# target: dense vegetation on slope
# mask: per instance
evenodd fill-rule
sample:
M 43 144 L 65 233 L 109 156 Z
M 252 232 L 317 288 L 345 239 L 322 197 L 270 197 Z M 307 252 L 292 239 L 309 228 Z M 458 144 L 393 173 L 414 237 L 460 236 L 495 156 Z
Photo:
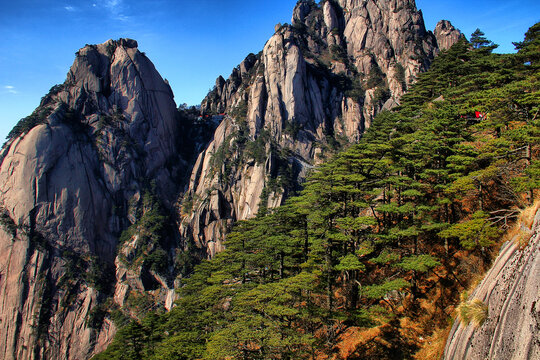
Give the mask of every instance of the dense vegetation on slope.
M 519 51 L 516 55 L 496 55 L 489 43 L 472 47 L 463 39 L 437 58 L 430 71 L 421 75 L 397 111 L 380 113 L 360 144 L 351 147 L 315 171 L 305 186 L 303 193 L 279 209 L 239 223 L 227 238 L 227 249 L 212 260 L 202 262 L 180 290 L 181 298 L 174 310 L 166 314 L 153 314 L 120 330 L 106 352 L 95 357 L 99 359 L 276 359 L 341 357 L 352 359 L 411 358 L 422 345 L 420 338 L 430 336 L 434 330 L 447 327 L 461 291 L 467 287 L 472 277 L 488 266 L 494 246 L 517 209 L 531 202 L 540 184 L 540 120 L 538 116 L 540 109 L 540 22 L 528 31 L 524 41 L 516 44 Z

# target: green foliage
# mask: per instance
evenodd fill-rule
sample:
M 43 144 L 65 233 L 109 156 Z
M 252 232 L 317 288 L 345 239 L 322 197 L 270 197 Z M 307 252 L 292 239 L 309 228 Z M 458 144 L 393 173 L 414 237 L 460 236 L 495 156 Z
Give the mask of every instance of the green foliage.
M 239 167 L 244 159 L 242 155 L 246 153 L 247 157 L 254 158 L 259 161 L 264 161 L 263 148 L 263 143 L 267 138 L 268 134 L 263 130 L 255 142 L 255 144 L 251 144 L 247 121 L 236 113 L 235 117 L 240 120 L 235 121 L 237 128 L 236 132 L 227 136 L 219 147 L 213 152 L 210 160 L 211 168 L 210 176 L 214 176 L 217 172 L 220 182 L 227 186 L 230 183 L 233 170 Z
M 91 328 L 94 329 L 99 330 L 101 327 L 105 318 L 108 313 L 108 309 L 103 305 L 105 304 L 101 304 L 94 306 L 88 313 L 86 319 L 86 325 Z
M 41 100 L 40 106 L 30 115 L 20 120 L 9 133 L 6 138 L 8 140 L 12 139 L 24 133 L 26 133 L 36 126 L 42 124 L 46 122 L 48 116 L 52 113 L 54 105 L 53 97 L 63 90 L 64 86 L 62 85 L 55 85 L 49 90 L 48 94 L 44 96 Z
M 352 254 L 348 254 L 340 260 L 339 264 L 335 267 L 336 270 L 341 271 L 359 270 L 361 271 L 365 270 L 365 265 L 360 262 L 357 256 L 356 256 Z
M 301 128 L 300 124 L 296 121 L 292 120 L 294 121 L 288 121 L 284 129 L 283 128 L 284 133 L 289 135 L 295 139 L 296 139 Z
M 379 299 L 385 297 L 389 292 L 401 290 L 410 286 L 408 282 L 402 279 L 395 279 L 393 280 L 387 281 L 381 284 L 375 285 L 366 286 L 363 291 L 365 296 L 372 299 Z
M 489 46 L 493 47 L 494 46 L 493 42 L 489 41 L 486 37 L 485 39 L 485 34 L 481 30 L 477 28 L 471 35 L 470 42 L 472 45 L 474 49 L 479 49 L 484 48 Z
M 141 322 L 133 322 L 119 330 L 115 337 L 114 341 L 110 345 L 105 352 L 96 355 L 91 359 L 95 360 L 116 359 L 128 359 L 132 360 L 153 359 L 161 359 L 164 357 L 156 357 L 164 353 L 155 353 L 155 343 L 162 339 L 163 335 L 158 331 L 161 324 L 161 318 L 155 313 L 149 313 Z
M 247 142 L 245 152 L 246 156 L 255 160 L 257 164 L 261 164 L 265 162 L 266 158 L 266 145 L 270 140 L 270 135 L 268 131 L 263 129 L 259 134 L 255 140 Z
M 85 279 L 87 283 L 98 291 L 102 293 L 107 294 L 111 292 L 112 288 L 112 284 L 111 280 L 114 276 L 115 271 L 114 267 L 110 264 L 103 261 L 96 257 L 91 257 L 89 261 L 88 260 L 87 270 L 85 275 Z
M 407 271 L 411 271 L 426 272 L 431 269 L 442 264 L 433 257 L 429 255 L 413 255 L 415 256 L 410 256 L 403 259 L 397 266 Z
M 396 80 L 400 83 L 403 90 L 406 90 L 407 86 L 405 70 L 403 66 L 399 63 L 398 62 L 395 66 L 395 74 Z
M 138 266 L 142 265 L 162 275 L 168 275 L 169 266 L 171 262 L 168 254 L 164 249 L 169 248 L 168 244 L 169 240 L 168 235 L 171 231 L 168 227 L 169 221 L 168 217 L 160 204 L 154 196 L 149 191 L 143 195 L 142 203 L 138 210 L 138 221 L 122 232 L 119 238 L 119 248 L 132 241 L 136 235 L 137 238 L 135 254 L 128 259 L 119 251 L 119 256 L 122 261 L 130 266 Z
M 371 259 L 371 262 L 375 264 L 381 265 L 394 263 L 398 261 L 399 259 L 399 254 L 392 252 L 388 250 L 383 250 L 378 256 Z
M 52 108 L 38 108 L 30 115 L 20 120 L 13 128 L 5 138 L 9 140 L 19 136 L 24 133 L 26 133 L 38 125 L 45 123 L 47 118 L 50 114 L 52 112 Z
M 232 110 L 229 115 L 233 118 L 234 118 L 238 121 L 245 120 L 247 116 L 248 106 L 248 102 L 244 99 L 238 103 Z
M 348 61 L 348 56 L 346 51 L 344 47 L 334 44 L 330 46 L 330 52 L 332 56 L 332 59 L 343 63 L 347 63 Z
M 124 313 L 118 306 L 110 306 L 108 309 L 109 314 L 110 318 L 119 329 L 127 325 L 131 322 L 131 318 L 125 314 Z
M 472 216 L 472 218 L 461 223 L 455 224 L 447 229 L 440 232 L 439 235 L 443 238 L 457 238 L 460 240 L 460 244 L 466 249 L 471 250 L 477 247 L 487 247 L 493 245 L 500 236 L 501 234 L 499 230 L 495 227 L 490 225 L 490 221 L 488 218 L 488 214 L 482 211 L 477 211 Z
M 384 86 L 385 82 L 385 75 L 377 64 L 374 64 L 371 68 L 369 74 L 366 84 L 367 88 L 373 88 L 377 87 Z
M 484 323 L 488 316 L 488 306 L 484 302 L 479 299 L 475 299 L 471 301 L 464 300 L 460 304 L 457 310 L 460 316 L 461 323 L 466 326 L 472 322 L 475 327 L 480 327 Z
M 192 272 L 196 261 L 195 255 L 192 246 L 189 242 L 187 248 L 183 249 L 178 249 L 177 252 L 175 262 L 176 273 L 186 276 Z
M 0 207 L 0 224 L 7 233 L 11 234 L 14 239 L 17 234 L 17 226 L 14 220 L 10 217 L 9 213 L 5 208 L 1 207 Z
M 531 67 L 531 70 L 537 70 L 540 65 L 540 51 L 538 50 L 540 45 L 540 23 L 536 23 L 526 32 L 524 41 L 518 42 L 513 43 L 518 51 L 518 55 L 517 56 L 518 60 Z
M 146 265 L 150 267 L 150 269 L 154 271 L 159 274 L 165 274 L 168 268 L 168 255 L 166 251 L 161 248 L 157 248 L 146 257 L 145 261 Z

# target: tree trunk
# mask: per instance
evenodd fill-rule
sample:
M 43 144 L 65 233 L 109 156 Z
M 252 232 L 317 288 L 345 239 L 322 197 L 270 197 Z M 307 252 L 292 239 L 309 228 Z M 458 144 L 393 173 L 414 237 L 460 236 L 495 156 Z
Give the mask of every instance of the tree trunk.
M 327 270 L 327 303 L 329 311 L 331 311 L 333 306 L 332 284 L 332 273 L 331 252 L 331 248 L 329 245 L 326 247 L 325 258 Z

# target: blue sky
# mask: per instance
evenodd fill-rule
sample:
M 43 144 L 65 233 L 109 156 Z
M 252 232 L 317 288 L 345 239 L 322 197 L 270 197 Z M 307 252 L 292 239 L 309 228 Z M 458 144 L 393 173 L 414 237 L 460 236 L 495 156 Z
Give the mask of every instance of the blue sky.
M 256 1 L 214 0 L 0 0 L 0 143 L 20 118 L 29 115 L 52 86 L 63 82 L 77 50 L 87 44 L 101 43 L 111 38 L 129 37 L 138 40 L 140 50 L 146 53 L 163 77 L 169 79 L 177 103 L 198 104 L 213 85 L 217 75 L 229 76 L 231 70 L 250 52 L 258 53 L 273 33 L 275 24 L 289 22 L 296 0 L 262 0 Z M 422 9 L 427 29 L 433 29 L 439 19 L 448 19 L 468 36 L 478 27 L 486 33 L 486 37 L 500 45 L 499 52 L 513 52 L 512 41 L 520 41 L 528 28 L 540 19 L 540 0 L 443 1 L 417 0 L 417 7 Z

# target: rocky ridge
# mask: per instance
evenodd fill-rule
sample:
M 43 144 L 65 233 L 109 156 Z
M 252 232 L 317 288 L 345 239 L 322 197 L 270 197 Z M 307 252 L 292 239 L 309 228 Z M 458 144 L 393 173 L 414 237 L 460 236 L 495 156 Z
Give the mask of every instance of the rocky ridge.
M 437 23 L 434 33 L 440 50 L 447 50 L 460 39 L 465 36 L 457 29 L 447 20 L 442 20 Z
M 259 54 L 251 54 L 235 69 L 227 80 L 219 76 L 213 90 L 202 102 L 202 112 L 209 114 L 226 114 L 211 143 L 200 155 L 194 167 L 186 196 L 189 207 L 184 214 L 180 231 L 185 238 L 190 239 L 201 249 L 208 249 L 209 257 L 222 248 L 223 235 L 234 221 L 252 217 L 262 208 L 279 206 L 287 195 L 295 190 L 309 169 L 342 145 L 358 141 L 377 113 L 399 104 L 399 99 L 420 72 L 427 70 L 439 50 L 437 40 L 447 46 L 458 40 L 454 31 L 439 32 L 439 40 L 425 28 L 421 12 L 417 10 L 414 1 L 324 1 L 317 5 L 314 1 L 304 0 L 296 4 L 290 25 L 276 25 L 276 31 Z

